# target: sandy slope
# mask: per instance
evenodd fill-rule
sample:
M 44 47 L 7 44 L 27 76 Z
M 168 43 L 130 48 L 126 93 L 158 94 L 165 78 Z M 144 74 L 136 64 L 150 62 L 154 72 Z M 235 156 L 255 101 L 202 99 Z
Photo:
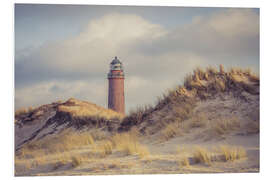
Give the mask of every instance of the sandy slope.
M 44 105 L 37 108 L 32 112 L 16 117 L 15 130 L 15 150 L 19 149 L 22 145 L 31 141 L 37 140 L 47 136 L 51 134 L 56 134 L 60 131 L 66 128 L 70 125 L 75 118 L 80 119 L 84 119 L 84 117 L 88 117 L 88 119 L 85 119 L 91 122 L 91 117 L 96 118 L 98 115 L 98 118 L 122 118 L 122 115 L 109 109 L 106 109 L 90 102 L 82 101 L 73 98 L 69 98 L 66 102 L 62 103 L 61 102 Z M 112 125 L 114 122 L 111 122 Z
M 192 141 L 185 137 L 180 137 L 174 138 L 169 141 L 163 143 L 151 144 L 148 145 L 151 153 L 148 157 L 142 159 L 135 155 L 125 156 L 123 154 L 115 152 L 105 158 L 97 159 L 90 159 L 77 167 L 72 167 L 72 164 L 67 164 L 57 169 L 55 169 L 53 164 L 48 163 L 47 165 L 19 172 L 15 175 L 79 175 L 102 174 L 140 174 L 149 173 L 153 174 L 168 173 L 208 173 L 213 172 L 217 173 L 224 172 L 259 172 L 259 145 L 258 141 L 259 139 L 258 135 L 244 136 L 229 136 L 226 140 L 218 141 L 214 140 L 205 142 L 200 140 Z M 247 158 L 242 159 L 232 162 L 214 162 L 210 165 L 200 164 L 193 164 L 192 161 L 190 166 L 183 166 L 179 165 L 179 162 L 183 156 L 192 157 L 192 153 L 194 149 L 194 146 L 202 146 L 206 147 L 214 152 L 214 147 L 220 144 L 240 145 L 246 149 L 247 153 Z M 90 146 L 79 150 L 75 153 L 86 153 L 88 148 L 92 148 Z M 182 149 L 180 154 L 177 150 L 180 147 Z
M 160 173 L 208 173 L 212 172 L 216 173 L 225 172 L 259 172 L 259 133 L 249 133 L 245 124 L 252 119 L 251 116 L 258 112 L 258 104 L 259 100 L 257 96 L 250 95 L 250 101 L 234 98 L 229 94 L 223 97 L 217 96 L 209 100 L 198 103 L 194 111 L 196 113 L 204 112 L 206 115 L 206 126 L 192 128 L 168 140 L 163 140 L 161 133 L 150 135 L 146 138 L 143 135 L 139 140 L 147 146 L 150 152 L 149 156 L 142 158 L 136 155 L 132 155 L 126 156 L 115 150 L 112 154 L 102 158 L 96 158 L 90 157 L 78 167 L 72 167 L 71 163 L 55 168 L 55 163 L 47 158 L 47 164 L 32 168 L 26 170 L 22 168 L 17 168 L 16 175 L 78 175 L 101 174 L 140 174 L 149 173 L 153 174 Z M 209 165 L 193 162 L 193 155 L 194 151 L 197 146 L 207 148 L 212 154 L 218 154 L 217 149 L 220 145 L 241 146 L 247 151 L 247 157 L 233 162 L 214 162 Z M 240 128 L 221 135 L 214 135 L 209 132 L 209 125 L 217 119 L 230 118 L 233 116 L 238 117 L 241 127 Z M 90 145 L 73 151 L 76 154 L 86 154 L 91 151 L 92 146 Z M 180 162 L 186 156 L 190 162 L 190 166 L 181 166 Z M 187 123 L 192 120 L 186 120 Z

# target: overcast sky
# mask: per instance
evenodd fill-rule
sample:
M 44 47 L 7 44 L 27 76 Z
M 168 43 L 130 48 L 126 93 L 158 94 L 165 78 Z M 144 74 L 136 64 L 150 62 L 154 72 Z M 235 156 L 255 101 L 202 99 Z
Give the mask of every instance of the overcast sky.
M 109 65 L 114 56 L 118 56 L 124 65 L 126 77 L 125 84 L 126 107 L 127 111 L 141 105 L 155 103 L 158 97 L 168 89 L 182 83 L 185 75 L 197 67 L 216 66 L 223 64 L 228 68 L 234 66 L 246 68 L 251 68 L 254 72 L 259 73 L 259 9 L 221 8 L 202 8 L 168 7 L 95 6 L 85 5 L 81 6 L 65 5 L 28 5 L 16 4 L 15 9 L 15 108 L 41 105 L 60 100 L 65 100 L 71 97 L 89 101 L 107 108 L 107 96 L 108 86 L 106 76 L 109 70 Z

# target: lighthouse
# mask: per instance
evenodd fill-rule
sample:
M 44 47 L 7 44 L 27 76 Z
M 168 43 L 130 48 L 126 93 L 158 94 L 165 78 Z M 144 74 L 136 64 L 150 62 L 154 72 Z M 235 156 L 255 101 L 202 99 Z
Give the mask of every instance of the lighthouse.
M 125 114 L 125 104 L 124 85 L 124 75 L 123 66 L 122 64 L 117 57 L 115 57 L 110 64 L 110 70 L 108 74 L 108 81 L 109 85 L 108 92 L 108 108 L 120 113 Z

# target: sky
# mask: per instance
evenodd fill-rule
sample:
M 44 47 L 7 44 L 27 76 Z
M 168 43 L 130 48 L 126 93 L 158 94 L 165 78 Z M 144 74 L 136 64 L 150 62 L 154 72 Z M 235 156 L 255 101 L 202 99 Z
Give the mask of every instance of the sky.
M 71 97 L 91 102 L 107 108 L 108 84 L 107 75 L 110 63 L 116 55 L 124 65 L 125 77 L 125 85 L 126 111 L 134 110 L 136 107 L 148 104 L 155 104 L 158 97 L 168 90 L 182 84 L 185 76 L 192 72 L 195 67 L 217 66 L 222 63 L 227 69 L 234 67 L 249 68 L 259 75 L 259 9 L 243 8 L 206 8 L 184 7 L 108 6 L 78 5 L 59 5 L 15 4 L 15 109 L 31 106 L 35 107 L 61 100 L 65 101 Z

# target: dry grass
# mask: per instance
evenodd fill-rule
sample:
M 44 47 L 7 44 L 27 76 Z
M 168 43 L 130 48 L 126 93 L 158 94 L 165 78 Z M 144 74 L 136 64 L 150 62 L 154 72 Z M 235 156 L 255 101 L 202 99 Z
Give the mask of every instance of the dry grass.
M 174 137 L 183 135 L 185 131 L 185 133 L 187 133 L 193 128 L 199 128 L 206 127 L 208 122 L 208 121 L 207 117 L 205 113 L 200 113 L 194 114 L 194 112 L 190 119 L 185 120 L 183 119 L 174 118 L 172 117 L 168 119 L 170 120 L 162 120 L 170 123 L 168 124 L 165 123 L 161 126 L 166 127 L 161 130 L 161 135 L 164 140 L 168 140 Z
M 161 132 L 162 137 L 166 140 L 170 140 L 168 139 L 175 137 L 177 135 L 182 135 L 182 133 L 178 122 L 174 122 L 176 123 L 171 123 L 166 126 Z
M 94 167 L 93 167 L 90 169 L 96 172 L 101 172 L 114 169 L 121 169 L 121 170 L 125 169 L 129 169 L 134 166 L 135 166 L 135 163 L 133 162 L 121 162 L 120 160 L 116 159 L 114 159 L 113 162 L 99 163 Z
M 30 107 L 26 108 L 22 108 L 15 111 L 15 117 L 26 114 L 33 112 L 35 109 L 36 108 Z
M 97 141 L 106 139 L 108 137 L 108 133 L 98 128 L 96 128 L 90 131 L 90 135 L 93 137 L 94 141 Z
M 82 164 L 83 163 L 83 159 L 82 156 L 78 155 L 75 155 L 71 157 L 72 162 L 71 162 L 73 167 L 76 167 Z
M 240 159 L 247 157 L 247 155 L 245 149 L 242 147 L 237 146 L 221 145 L 216 148 L 216 153 L 209 151 L 205 148 L 197 146 L 193 154 L 193 158 L 196 164 L 197 163 L 201 163 L 205 164 L 210 165 L 215 161 L 223 161 L 223 162 L 239 160 Z
M 209 165 L 211 165 L 212 153 L 210 152 L 205 148 L 197 146 L 195 149 L 194 153 L 193 154 L 193 158 L 196 164 L 197 163 L 201 163 Z
M 94 104 L 87 102 L 77 100 L 73 98 L 71 98 L 66 102 L 58 107 L 58 111 L 62 112 L 66 112 L 72 115 L 72 117 L 80 117 L 78 118 L 87 117 L 96 117 L 109 119 L 118 118 L 120 119 L 123 118 L 123 115 L 116 112 L 112 110 L 103 108 Z
M 245 149 L 241 147 L 232 146 L 228 146 L 222 145 L 224 146 L 220 146 L 219 148 L 221 155 L 221 159 L 225 161 L 233 161 L 244 158 L 247 156 Z
M 59 161 L 64 164 L 67 164 L 70 159 L 71 159 L 72 153 L 70 152 L 62 152 L 64 153 L 59 153 L 55 154 L 56 160 Z
M 58 168 L 67 164 L 71 161 L 71 153 L 65 152 L 61 153 L 59 153 L 54 156 L 56 156 L 55 161 L 56 161 L 54 165 L 54 169 L 58 169 Z
M 185 158 L 181 158 L 183 159 L 179 162 L 180 168 L 184 166 L 188 166 L 186 167 L 190 166 L 190 163 L 188 157 L 183 157 Z
M 81 146 L 90 145 L 94 143 L 94 139 L 92 137 L 88 132 L 81 132 L 81 133 L 73 131 L 73 130 L 68 129 L 61 132 L 61 133 L 56 136 L 44 138 L 40 140 L 36 141 L 34 141 L 26 145 L 26 149 L 27 148 L 35 150 L 39 149 L 46 150 L 50 152 L 62 152 L 81 147 Z
M 41 140 L 32 142 L 28 144 L 21 148 L 19 152 L 17 152 L 15 166 L 23 166 L 27 169 L 38 167 L 50 162 L 54 164 L 54 169 L 58 168 L 69 163 L 71 163 L 73 167 L 79 166 L 83 163 L 92 159 L 96 159 L 103 158 L 113 153 L 114 149 L 123 152 L 127 155 L 137 155 L 141 158 L 148 156 L 149 152 L 146 146 L 142 145 L 139 141 L 138 132 L 134 130 L 127 133 L 117 134 L 109 138 L 110 137 L 100 140 L 94 141 L 90 133 L 86 132 L 76 133 L 70 130 L 67 130 L 62 132 L 57 136 L 48 137 Z M 87 151 L 80 152 L 76 151 L 83 148 Z
M 78 133 L 74 132 L 70 130 L 66 130 L 62 132 L 57 136 L 47 137 L 46 137 L 40 140 L 30 142 L 30 143 L 26 144 L 17 152 L 16 153 L 16 158 L 20 159 L 24 161 L 32 160 L 36 162 L 36 164 L 41 164 L 45 162 L 44 158 L 49 155 L 53 155 L 54 153 L 56 161 L 63 162 L 63 164 L 67 164 L 63 161 L 70 160 L 70 156 L 69 151 L 73 150 L 74 149 L 79 149 L 84 146 L 92 145 L 95 143 L 93 139 L 90 134 L 86 132 Z
M 252 112 L 248 114 L 248 118 L 247 123 L 243 126 L 245 126 L 247 134 L 255 134 L 260 132 L 260 113 L 259 109 L 256 109 L 252 111 Z
M 172 112 L 175 119 L 179 119 L 179 121 L 182 121 L 189 118 L 190 117 L 191 117 L 193 110 L 194 106 L 193 102 L 185 102 L 187 103 L 180 105 L 182 106 L 173 106 L 172 108 Z
M 184 86 L 188 91 L 195 90 L 199 97 L 204 98 L 209 95 L 219 93 L 219 92 L 230 91 L 236 92 L 237 91 L 246 91 L 250 93 L 256 93 L 256 87 L 259 83 L 259 77 L 252 73 L 250 69 L 232 68 L 226 73 L 224 66 L 220 64 L 219 71 L 212 67 L 208 67 L 205 71 L 200 68 L 195 69 L 192 74 L 186 75 L 184 82 Z M 252 85 L 248 82 L 256 82 Z
M 247 134 L 255 134 L 260 132 L 260 126 L 259 121 L 249 121 L 245 126 Z
M 52 165 L 53 170 L 57 169 L 70 163 L 74 168 L 80 166 L 86 162 L 90 163 L 96 160 L 101 160 L 107 156 L 111 154 L 116 150 L 122 152 L 126 155 L 136 155 L 142 158 L 147 157 L 149 154 L 148 148 L 139 142 L 139 136 L 137 130 L 132 130 L 127 133 L 116 134 L 111 137 L 107 136 L 105 139 L 97 140 L 93 140 L 92 136 L 87 132 L 76 133 L 70 130 L 61 132 L 57 137 L 53 136 L 42 139 L 43 140 L 36 141 L 24 146 L 20 151 L 16 153 L 15 160 L 15 166 L 16 172 L 27 172 L 31 169 L 39 168 L 43 166 Z M 107 163 L 104 165 L 105 171 L 106 169 L 125 168 L 129 168 L 135 164 L 128 164 L 122 163 L 115 162 L 111 163 Z
M 16 156 L 15 167 L 17 169 L 21 169 L 17 171 L 22 171 L 22 168 L 25 172 L 26 171 L 44 166 L 51 165 L 53 169 L 54 170 L 55 170 L 65 165 L 70 164 L 74 167 L 80 166 L 83 163 L 89 160 L 89 157 L 86 157 L 85 154 L 79 152 L 73 151 L 68 151 L 66 152 L 45 154 L 39 157 L 34 157 L 28 158 L 20 157 Z
M 39 166 L 46 165 L 48 161 L 48 158 L 47 160 L 46 156 L 35 157 L 28 159 L 30 158 L 26 158 L 26 159 L 21 157 L 15 156 L 15 169 L 18 169 L 18 167 L 23 167 L 24 171 L 25 170 L 33 169 Z
M 188 128 L 196 128 L 205 127 L 207 123 L 207 119 L 208 121 L 206 114 L 204 113 L 197 113 L 199 114 L 195 114 L 189 121 Z
M 123 152 L 128 155 L 139 155 L 141 158 L 146 156 L 150 154 L 149 153 L 148 148 L 140 143 L 136 134 L 131 132 L 127 132 L 129 133 L 123 133 L 114 135 L 111 140 L 112 142 L 112 143 L 117 150 Z
M 148 117 L 147 115 L 151 114 L 153 111 L 154 110 L 152 106 L 148 105 L 140 107 L 137 107 L 137 109 L 133 110 L 130 111 L 128 116 L 125 117 L 121 123 L 119 129 L 121 131 L 129 131 L 131 128 L 147 119 Z
M 98 148 L 100 149 L 101 156 L 104 157 L 110 154 L 112 154 L 113 149 L 113 145 L 111 141 L 107 140 L 105 140 L 105 142 L 104 140 Z
M 232 118 L 222 119 L 216 120 L 211 123 L 212 127 L 209 127 L 213 129 L 216 134 L 221 135 L 226 134 L 233 130 L 239 129 L 240 127 L 240 122 L 238 118 L 236 117 L 230 117 Z

